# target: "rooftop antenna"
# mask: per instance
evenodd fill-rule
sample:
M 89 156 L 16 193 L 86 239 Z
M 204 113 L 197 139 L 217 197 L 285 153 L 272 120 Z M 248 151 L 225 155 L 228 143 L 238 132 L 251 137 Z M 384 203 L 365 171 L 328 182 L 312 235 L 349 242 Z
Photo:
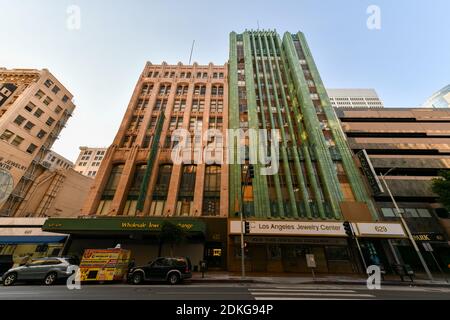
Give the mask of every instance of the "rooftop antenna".
M 194 39 L 192 45 L 191 49 L 189 61 L 189 66 L 191 63 L 192 57 L 195 41 Z

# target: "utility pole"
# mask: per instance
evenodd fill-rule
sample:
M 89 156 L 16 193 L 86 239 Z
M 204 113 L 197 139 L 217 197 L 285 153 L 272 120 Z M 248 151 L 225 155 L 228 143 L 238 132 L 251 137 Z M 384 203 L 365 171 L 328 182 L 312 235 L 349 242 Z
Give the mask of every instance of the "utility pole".
M 235 204 L 235 208 L 236 214 L 239 214 L 240 218 L 241 231 L 240 232 L 241 257 L 241 277 L 243 281 L 245 278 L 245 243 L 244 239 L 245 227 L 244 213 L 243 204 L 243 200 L 245 191 L 245 187 L 247 183 L 248 171 L 249 171 L 248 166 L 244 177 L 243 184 L 241 190 L 241 201 L 239 201 L 239 198 L 236 194 Z
M 412 244 L 427 274 L 427 275 L 431 281 L 434 281 L 433 277 L 417 245 L 407 224 L 403 217 L 403 216 L 391 191 L 385 179 L 385 177 L 390 171 L 394 169 L 395 168 L 391 168 L 388 172 L 383 175 L 380 175 L 380 177 L 383 182 L 390 197 L 392 201 L 403 226 L 407 233 L 408 237 Z

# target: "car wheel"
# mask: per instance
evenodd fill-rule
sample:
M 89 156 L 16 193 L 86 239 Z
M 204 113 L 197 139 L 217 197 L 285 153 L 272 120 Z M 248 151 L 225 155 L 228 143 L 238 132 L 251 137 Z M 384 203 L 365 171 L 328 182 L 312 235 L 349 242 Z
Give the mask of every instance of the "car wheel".
M 174 285 L 178 283 L 180 279 L 180 277 L 177 273 L 173 272 L 174 273 L 169 274 L 168 279 L 169 284 Z
M 52 285 L 56 282 L 57 278 L 57 274 L 53 272 L 52 272 L 48 274 L 47 275 L 44 280 L 44 284 L 48 286 Z
M 17 274 L 15 273 L 10 273 L 12 274 L 8 274 L 6 278 L 4 278 L 3 283 L 4 286 L 10 286 L 14 284 L 17 279 Z
M 135 272 L 132 277 L 132 283 L 136 285 L 138 285 L 142 283 L 144 279 L 143 273 L 141 272 Z

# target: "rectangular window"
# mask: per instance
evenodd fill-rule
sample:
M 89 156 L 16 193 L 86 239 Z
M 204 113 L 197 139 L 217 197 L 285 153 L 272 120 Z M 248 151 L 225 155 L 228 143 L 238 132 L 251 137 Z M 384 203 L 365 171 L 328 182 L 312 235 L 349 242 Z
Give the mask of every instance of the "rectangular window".
M 11 143 L 12 145 L 16 146 L 20 146 L 20 145 L 23 141 L 25 139 L 19 136 L 16 136 Z
M 381 208 L 381 212 L 382 211 L 384 217 L 394 217 L 396 216 L 392 208 Z
M 58 105 L 55 109 L 55 113 L 57 114 L 61 113 L 61 112 L 63 109 Z
M 8 141 L 9 143 L 9 141 L 14 134 L 14 133 L 9 130 L 5 130 L 3 134 L 0 137 L 1 140 Z
M 49 117 L 47 121 L 46 120 L 46 124 L 49 126 L 53 126 L 51 125 L 53 124 L 55 120 L 51 117 Z
M 37 146 L 33 144 L 30 144 L 26 151 L 27 153 L 31 154 L 35 153 L 34 152 L 37 148 Z
M 50 88 L 54 83 L 52 80 L 48 79 L 47 79 L 44 84 L 47 88 Z
M 14 123 L 20 126 L 22 125 L 22 124 L 26 119 L 23 117 L 19 115 L 18 115 L 14 121 Z
M 38 134 L 37 135 L 38 138 L 41 139 L 45 137 L 47 133 L 43 130 L 40 130 Z
M 36 125 L 31 122 L 29 120 L 24 127 L 25 129 L 29 131 L 29 130 L 34 129 L 32 128 Z
M 47 96 L 43 102 L 44 104 L 48 106 L 49 105 L 54 101 L 49 97 Z
M 61 89 L 57 86 L 55 85 L 52 90 L 52 91 L 54 94 L 58 94 L 58 93 Z
M 417 208 L 418 215 L 423 218 L 430 218 L 432 217 L 428 209 L 419 208 L 418 210 Z
M 64 95 L 62 99 L 62 100 L 65 104 L 69 99 L 70 98 L 66 95 Z
M 27 112 L 32 112 L 32 110 L 37 106 L 31 102 L 29 102 L 25 108 L 25 110 L 29 111 Z
M 44 91 L 38 90 L 35 95 L 36 98 L 40 100 L 41 99 L 45 96 L 45 93 L 43 92 Z
M 38 118 L 40 118 L 43 113 L 43 109 L 42 111 L 39 107 L 35 112 L 34 115 L 35 116 Z

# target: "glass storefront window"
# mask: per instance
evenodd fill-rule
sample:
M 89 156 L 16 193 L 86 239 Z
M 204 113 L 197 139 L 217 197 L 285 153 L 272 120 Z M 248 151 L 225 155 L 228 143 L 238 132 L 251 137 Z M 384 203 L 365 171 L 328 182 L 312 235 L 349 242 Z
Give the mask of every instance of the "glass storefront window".
M 328 260 L 331 261 L 345 261 L 349 260 L 349 254 L 347 248 L 348 247 L 334 247 L 327 246 L 325 249 L 326 255 Z
M 382 213 L 384 217 L 394 217 L 396 216 L 392 208 L 381 208 Z
M 428 209 L 417 209 L 418 215 L 423 218 L 431 218 L 431 215 Z
M 415 218 L 419 217 L 419 216 L 416 209 L 412 208 L 405 208 L 405 217 L 410 217 Z
M 281 247 L 278 245 L 271 245 L 269 246 L 268 247 L 268 255 L 270 260 L 280 260 L 282 255 L 281 254 Z

